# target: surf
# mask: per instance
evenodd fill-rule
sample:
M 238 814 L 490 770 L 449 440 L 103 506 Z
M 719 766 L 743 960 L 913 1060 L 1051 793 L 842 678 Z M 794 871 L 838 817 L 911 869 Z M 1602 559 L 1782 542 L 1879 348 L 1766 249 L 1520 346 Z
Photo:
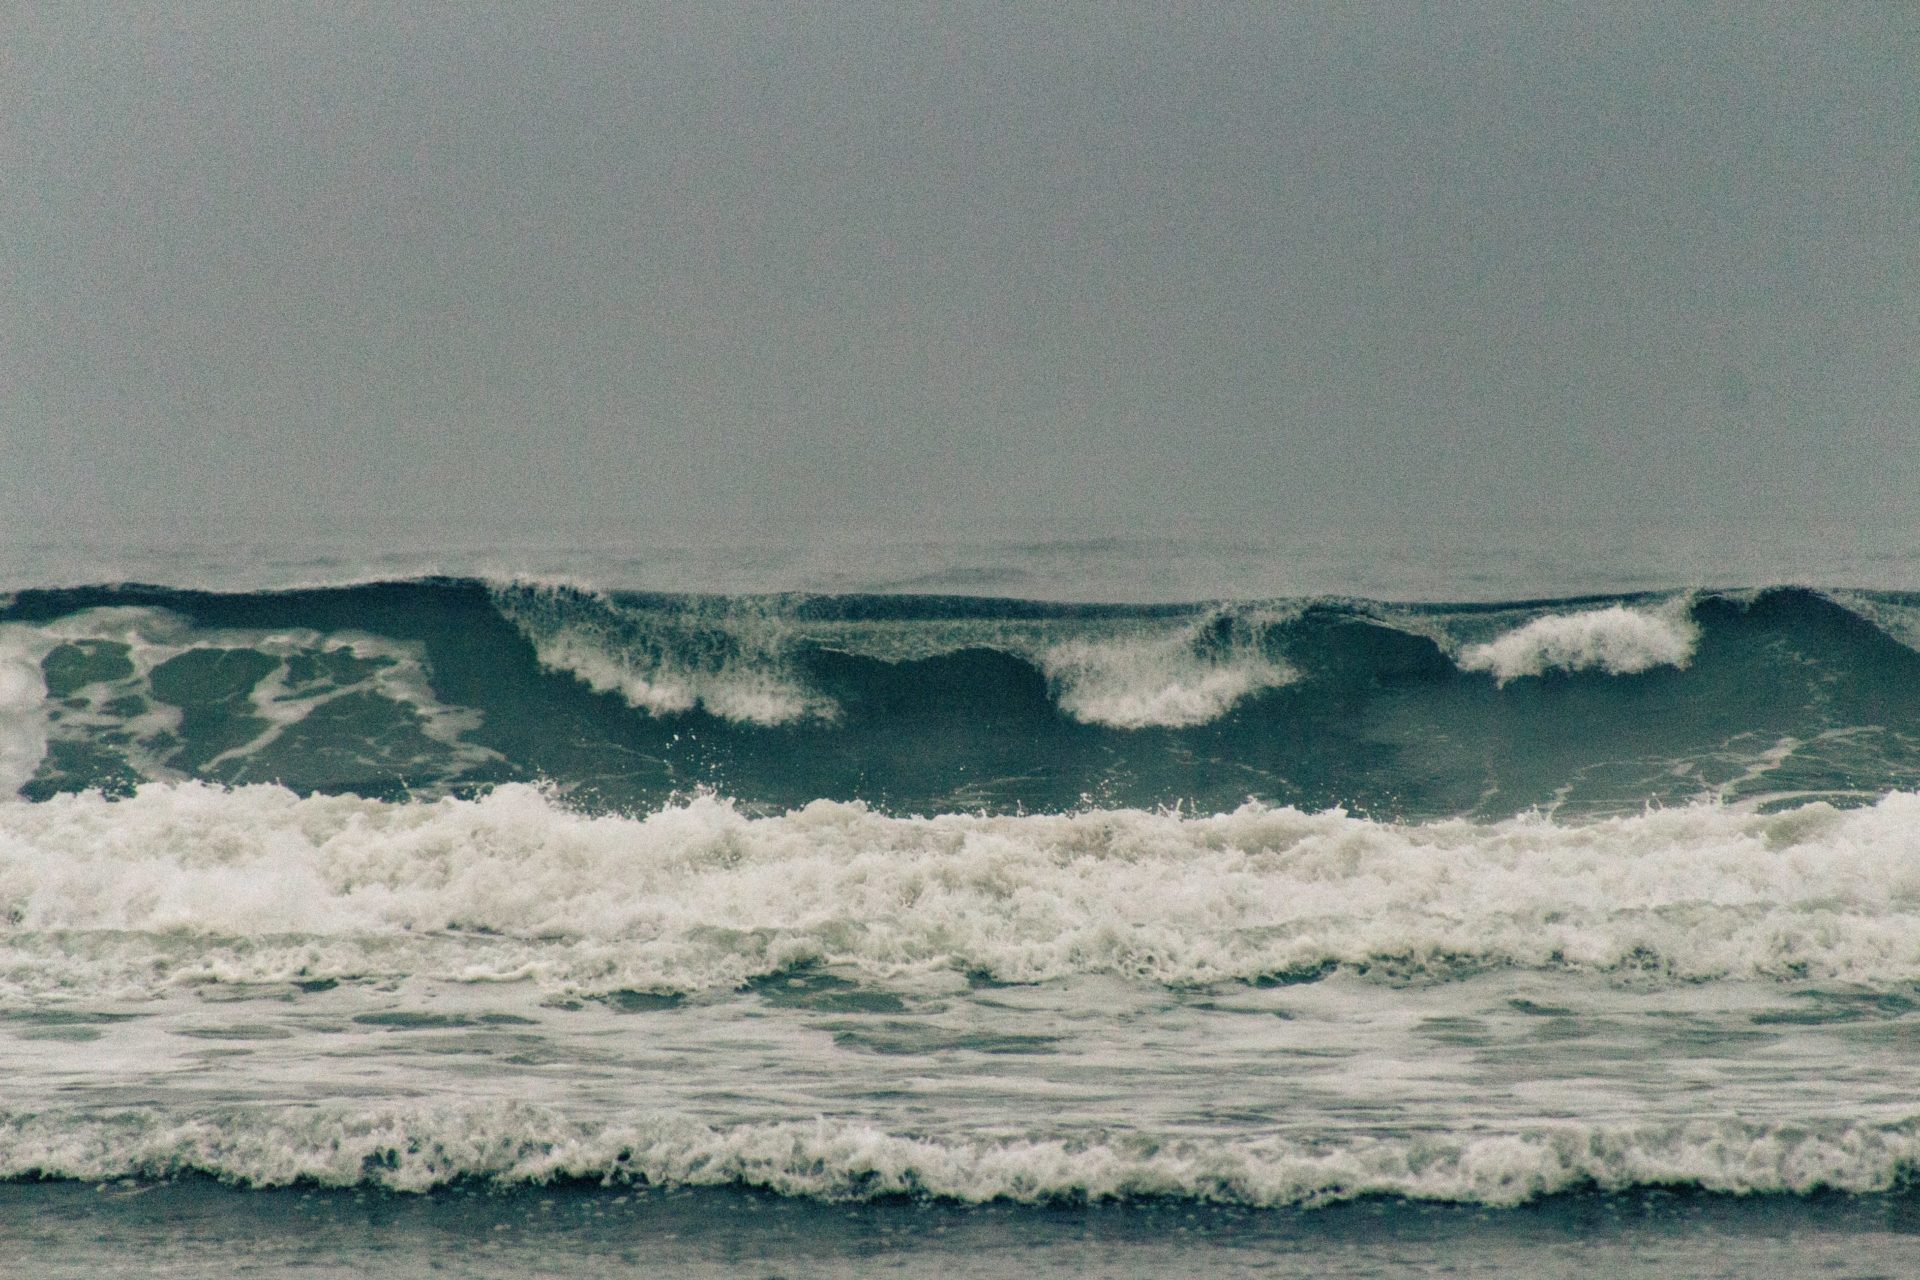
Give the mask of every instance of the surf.
M 1252 804 L 1218 815 L 1098 809 L 1058 815 L 892 817 L 858 804 L 820 800 L 784 814 L 756 816 L 712 795 L 635 816 L 576 812 L 550 792 L 510 783 L 474 799 L 397 802 L 190 783 L 146 785 L 121 800 L 87 793 L 0 807 L 0 983 L 17 996 L 155 993 L 199 981 L 255 983 L 418 977 L 460 982 L 531 981 L 553 994 L 717 991 L 811 966 L 882 984 L 943 972 L 1025 984 L 1099 974 L 1169 988 L 1310 980 L 1338 969 L 1440 983 L 1494 969 L 1603 973 L 1654 981 L 1813 979 L 1888 987 L 1920 981 L 1920 795 L 1902 791 L 1855 810 L 1812 804 L 1776 814 L 1706 805 L 1575 824 L 1539 818 L 1399 824 Z

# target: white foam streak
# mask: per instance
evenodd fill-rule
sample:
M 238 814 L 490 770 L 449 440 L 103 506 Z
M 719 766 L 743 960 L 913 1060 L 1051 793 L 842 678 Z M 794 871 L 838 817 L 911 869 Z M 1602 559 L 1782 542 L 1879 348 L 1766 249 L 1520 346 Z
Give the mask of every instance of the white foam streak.
M 0 806 L 0 948 L 0 987 L 25 992 L 148 992 L 180 982 L 400 975 L 468 981 L 526 979 L 563 990 L 722 988 L 802 961 L 842 965 L 878 978 L 934 970 L 978 970 L 1018 982 L 1103 972 L 1161 984 L 1203 984 L 1346 965 L 1439 975 L 1484 965 L 1653 973 L 1680 979 L 1807 976 L 1873 983 L 1920 981 L 1920 794 L 1894 793 L 1872 808 L 1758 815 L 1705 806 L 1569 827 L 1541 819 L 1406 826 L 1253 805 L 1211 818 L 1110 810 L 1058 816 L 895 818 L 824 800 L 783 816 L 754 818 L 710 797 L 638 818 L 577 815 L 530 787 L 505 785 L 483 799 L 401 803 L 295 794 L 280 788 L 150 784 L 123 802 L 88 793 Z
M 1617 605 L 1597 610 L 1541 616 L 1488 642 L 1464 647 L 1456 660 L 1463 670 L 1491 672 L 1499 683 L 1556 670 L 1572 672 L 1599 670 L 1612 675 L 1638 674 L 1658 666 L 1685 667 L 1690 662 L 1699 638 L 1699 629 L 1684 612 L 1684 600 L 1678 608 L 1638 609 Z
M 48 623 L 0 625 L 0 794 L 13 795 L 33 777 L 51 739 L 85 739 L 89 734 L 108 733 L 142 778 L 179 781 L 182 773 L 167 762 L 177 743 L 182 711 L 153 696 L 151 682 L 156 668 L 193 650 L 245 650 L 274 659 L 277 664 L 248 690 L 248 711 L 266 726 L 252 739 L 222 752 L 202 764 L 209 769 L 256 754 L 328 703 L 353 695 L 374 694 L 411 712 L 420 732 L 446 749 L 440 766 L 448 775 L 497 759 L 495 752 L 464 740 L 479 723 L 478 712 L 439 703 L 426 675 L 420 646 L 363 633 L 190 627 L 185 619 L 162 608 L 119 606 L 84 610 Z M 109 644 L 122 649 L 126 673 L 89 683 L 69 693 L 57 727 L 48 724 L 42 661 L 63 644 Z M 342 683 L 319 679 L 295 691 L 288 686 L 290 659 L 347 653 L 372 668 Z M 129 715 L 123 704 L 134 701 L 146 709 Z
M 668 1113 L 597 1127 L 521 1104 L 387 1106 L 356 1111 L 342 1106 L 170 1116 L 160 1113 L 0 1115 L 0 1178 L 53 1177 L 94 1181 L 200 1173 L 248 1185 L 377 1186 L 416 1193 L 468 1178 L 521 1186 L 575 1178 L 666 1187 L 744 1186 L 836 1201 L 913 1194 L 976 1204 L 996 1200 L 1030 1203 L 1168 1197 L 1253 1206 L 1314 1205 L 1373 1195 L 1506 1206 L 1589 1186 L 1609 1191 L 1652 1185 L 1685 1185 L 1722 1193 L 1880 1192 L 1899 1186 L 1920 1165 L 1920 1140 L 1912 1123 L 1771 1126 L 1720 1120 L 1668 1125 L 1563 1123 L 1507 1133 L 1415 1136 L 1308 1145 L 1281 1138 L 1132 1137 L 1102 1142 L 934 1140 L 825 1120 L 713 1127 Z

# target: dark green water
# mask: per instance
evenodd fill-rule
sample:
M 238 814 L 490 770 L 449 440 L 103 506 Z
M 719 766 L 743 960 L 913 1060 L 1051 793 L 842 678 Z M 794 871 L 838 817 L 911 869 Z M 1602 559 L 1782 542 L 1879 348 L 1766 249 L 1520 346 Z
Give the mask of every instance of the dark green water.
M 506 780 L 546 782 L 593 810 L 642 810 L 703 787 L 775 811 L 817 799 L 862 800 L 890 813 L 1057 811 L 1090 806 L 1227 810 L 1248 799 L 1392 819 L 1508 815 L 1535 807 L 1573 815 L 1631 811 L 1710 796 L 1869 799 L 1920 779 L 1920 654 L 1903 642 L 1915 600 L 1897 595 L 1834 597 L 1798 589 L 1483 606 L 1392 606 L 1352 600 L 1126 608 L 919 597 L 667 597 L 453 581 L 228 596 L 135 587 L 19 592 L 0 613 L 16 662 L 44 685 L 44 752 L 16 781 L 25 797 L 187 778 L 389 798 L 475 791 Z

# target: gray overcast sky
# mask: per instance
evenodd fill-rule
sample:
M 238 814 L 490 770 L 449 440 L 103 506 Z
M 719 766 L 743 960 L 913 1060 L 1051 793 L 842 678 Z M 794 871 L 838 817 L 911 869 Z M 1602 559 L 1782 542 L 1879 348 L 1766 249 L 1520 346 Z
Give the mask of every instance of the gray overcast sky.
M 0 529 L 9 539 L 713 540 L 842 534 L 1150 533 L 1199 526 L 1421 539 L 1441 530 L 1495 542 L 1803 521 L 1842 535 L 1920 524 L 1920 5 L 722 5 L 684 5 L 0 5 Z

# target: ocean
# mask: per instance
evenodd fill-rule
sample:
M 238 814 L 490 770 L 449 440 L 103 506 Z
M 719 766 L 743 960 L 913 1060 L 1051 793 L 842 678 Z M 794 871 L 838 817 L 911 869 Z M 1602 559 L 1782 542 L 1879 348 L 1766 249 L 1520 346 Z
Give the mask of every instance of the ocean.
M 260 559 L 238 551 L 105 562 L 16 554 L 0 596 L 0 1247 L 15 1275 L 1103 1275 L 1898 1276 L 1920 1265 L 1920 597 L 1908 558 L 1718 581 L 1539 562 L 1279 563 L 1273 551 L 1079 543 L 804 564 L 780 555 Z

